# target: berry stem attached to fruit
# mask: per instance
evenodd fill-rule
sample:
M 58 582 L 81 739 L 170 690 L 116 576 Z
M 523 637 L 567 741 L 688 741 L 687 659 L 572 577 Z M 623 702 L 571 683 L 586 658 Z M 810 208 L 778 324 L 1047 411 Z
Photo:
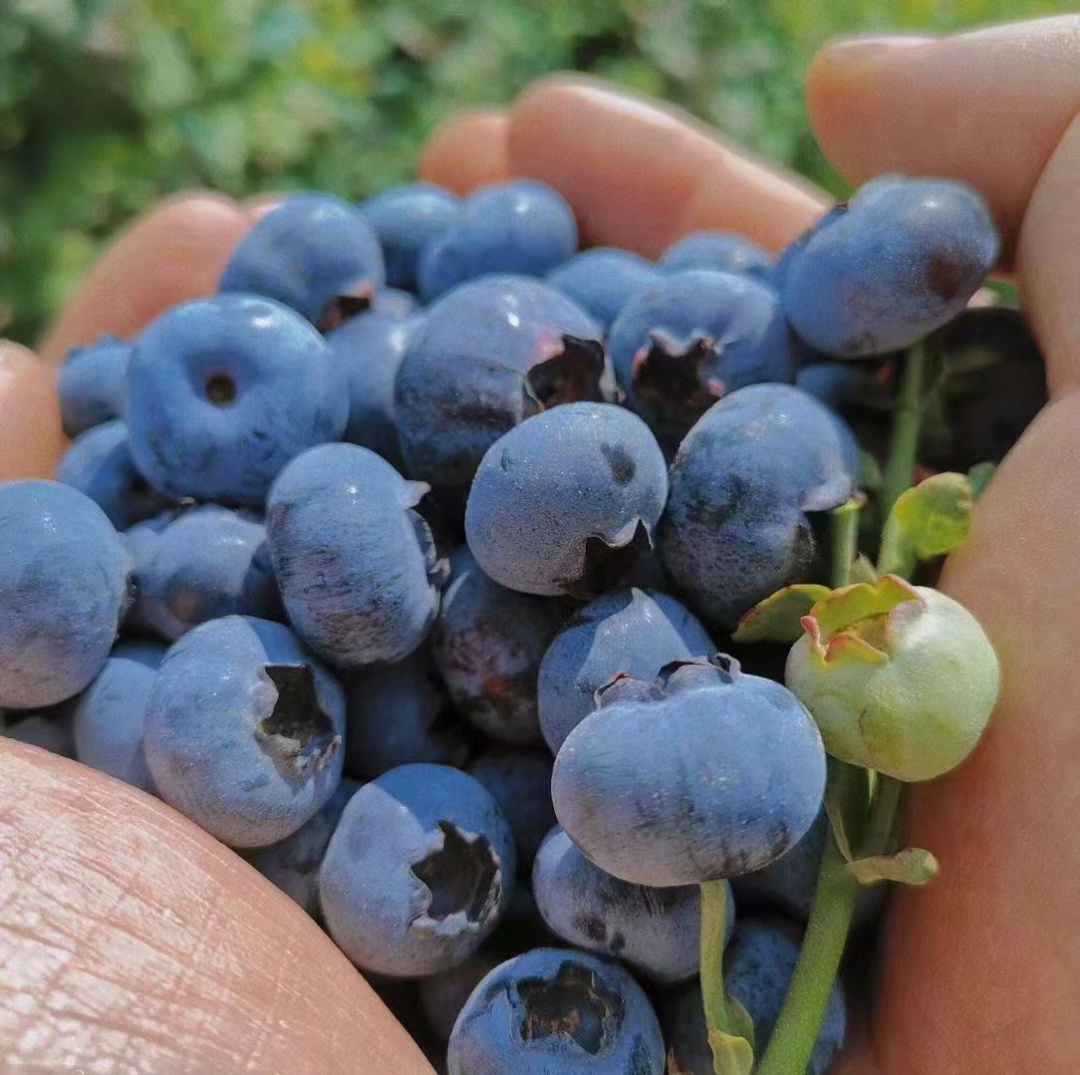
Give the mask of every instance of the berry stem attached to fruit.
M 725 994 L 723 974 L 723 952 L 727 930 L 728 892 L 724 880 L 701 883 L 700 978 L 708 1038 L 717 1075 L 749 1075 L 753 1062 L 753 1031 L 751 1018 L 737 1001 Z
M 862 500 L 858 497 L 854 497 L 832 511 L 831 523 L 831 577 L 833 586 L 838 588 L 848 585 L 851 567 L 856 557 L 859 528 L 859 514 Z
M 894 503 L 911 484 L 916 460 L 921 420 L 921 398 L 928 343 L 924 340 L 909 348 L 902 361 L 902 373 L 893 421 L 892 439 L 881 491 L 879 518 L 883 526 Z

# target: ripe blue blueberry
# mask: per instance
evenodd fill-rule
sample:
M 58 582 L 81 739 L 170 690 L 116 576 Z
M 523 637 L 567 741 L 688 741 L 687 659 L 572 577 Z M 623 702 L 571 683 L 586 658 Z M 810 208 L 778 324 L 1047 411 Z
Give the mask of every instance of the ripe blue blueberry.
M 299 315 L 275 302 L 250 295 L 227 294 L 180 304 L 154 320 L 139 336 L 129 365 L 126 404 L 130 449 L 137 466 L 156 489 L 176 497 L 192 497 L 261 508 L 271 481 L 288 460 L 310 446 L 339 438 L 347 423 L 348 399 L 321 335 Z
M 143 738 L 148 698 L 166 650 L 164 646 L 147 642 L 122 642 L 115 647 L 95 681 L 75 700 L 72 712 L 75 754 L 79 761 L 153 794 L 154 788 L 143 750 Z
M 589 861 L 558 826 L 549 833 L 540 848 L 533 867 L 532 886 L 539 910 L 549 927 L 568 944 L 626 961 L 636 970 L 661 983 L 676 983 L 696 975 L 699 970 L 701 910 L 700 888 L 696 885 L 660 888 L 629 883 L 607 873 Z M 733 919 L 729 890 L 729 930 Z
M 577 248 L 578 237 L 576 221 L 571 207 L 553 188 L 534 180 L 514 180 L 477 189 L 460 202 L 460 212 L 448 228 L 426 247 L 420 259 L 417 274 L 419 289 L 425 300 L 431 301 L 461 283 L 491 273 L 514 273 L 540 277 L 567 259 Z
M 431 763 L 463 767 L 473 752 L 475 735 L 453 707 L 449 695 L 432 659 L 429 645 L 425 643 L 407 657 L 394 663 L 370 665 L 357 671 L 347 684 L 348 712 L 346 770 L 357 778 L 372 779 L 393 768 L 411 763 Z
M 539 743 L 540 737 L 537 709 L 537 673 L 543 653 L 569 612 L 563 602 L 516 592 L 491 580 L 481 570 L 467 547 L 462 546 L 450 559 L 450 574 L 432 634 L 432 654 L 458 711 L 474 727 L 504 742 L 522 744 Z
M 434 184 L 419 182 L 392 187 L 365 199 L 357 206 L 380 240 L 385 263 L 387 285 L 397 288 L 416 289 L 419 260 L 425 248 L 439 239 L 460 215 L 460 200 L 452 193 Z
M 485 452 L 467 499 L 465 527 L 468 546 L 484 573 L 504 586 L 527 593 L 589 598 L 607 588 L 629 570 L 642 547 L 649 547 L 667 496 L 667 473 L 662 452 L 644 421 L 621 407 L 602 403 L 566 404 L 534 416 L 502 436 Z
M 912 178 L 886 174 L 863 185 L 847 205 L 828 214 L 784 253 L 778 272 L 784 308 L 795 330 L 812 346 L 828 354 L 851 358 L 906 348 L 961 312 L 997 259 L 1001 243 L 988 210 L 980 195 L 971 187 L 953 180 Z
M 328 329 L 368 306 L 375 291 L 385 283 L 385 268 L 378 238 L 363 214 L 339 198 L 325 193 L 294 193 L 257 220 L 245 237 L 237 244 L 219 283 L 218 292 L 239 292 L 261 295 L 286 305 L 322 329 Z
M 820 402 L 790 385 L 763 384 L 742 389 L 714 405 L 695 425 L 680 446 L 670 471 L 670 494 L 659 532 L 659 549 L 671 578 L 690 606 L 708 622 L 730 630 L 749 608 L 786 584 L 807 580 L 817 550 L 808 514 L 837 507 L 854 493 L 859 464 L 859 446 L 846 425 Z
M 284 624 L 231 615 L 202 624 L 187 633 L 168 650 L 150 692 L 144 729 L 144 752 L 153 781 L 164 800 L 221 841 L 235 847 L 262 847 L 289 837 L 323 807 L 339 783 L 342 769 L 345 701 L 342 689 Z
M 43 708 L 72 697 L 88 685 L 103 667 L 128 606 L 130 559 L 121 539 L 99 506 L 82 493 L 62 483 L 38 481 L 0 483 L 0 657 L 0 707 Z
M 402 451 L 408 475 L 426 481 L 449 499 L 463 502 L 470 482 L 485 451 L 503 433 L 543 408 L 577 400 L 604 399 L 606 365 L 600 326 L 570 299 L 541 282 L 518 276 L 496 276 L 459 287 L 428 309 L 422 324 L 411 337 L 396 379 L 395 406 Z
M 361 969 L 397 977 L 417 977 L 445 970 L 466 960 L 492 931 L 504 909 L 515 873 L 514 844 L 507 821 L 492 796 L 472 777 L 448 766 L 406 765 L 386 773 L 357 791 L 346 807 L 327 850 L 317 879 L 326 927 L 337 944 Z
M 773 681 L 741 673 L 731 658 L 668 665 L 652 682 L 622 677 L 601 693 L 598 709 L 572 731 L 556 756 L 551 792 L 559 822 L 582 852 L 599 867 L 627 881 L 656 886 L 686 885 L 732 876 L 757 869 L 783 854 L 807 832 L 821 807 L 825 783 L 825 756 L 820 735 L 809 713 L 792 693 Z
M 256 848 L 246 852 L 245 857 L 258 871 L 317 920 L 322 920 L 318 899 L 317 874 L 327 847 L 347 803 L 360 785 L 350 779 L 343 779 L 325 805 L 308 821 L 289 837 L 268 847 Z
M 596 692 L 621 673 L 640 679 L 652 679 L 664 665 L 676 660 L 711 657 L 717 649 L 702 626 L 678 601 L 667 595 L 634 588 L 607 593 L 577 611 L 563 626 L 542 657 L 538 678 L 538 704 L 540 725 L 545 741 L 553 753 L 557 753 L 566 737 L 596 706 Z
M 8 738 L 72 759 L 76 757 L 75 746 L 72 729 L 71 708 L 69 701 L 41 710 L 0 710 L 0 737 Z
M 866 396 L 872 385 L 877 371 L 872 363 L 854 363 L 843 361 L 815 361 L 802 366 L 796 375 L 795 384 L 801 390 L 813 396 L 835 411 L 840 412 L 848 405 Z
M 519 872 L 525 879 L 529 876 L 536 853 L 545 835 L 556 822 L 550 791 L 552 760 L 546 749 L 492 745 L 480 753 L 470 762 L 467 771 L 489 790 L 502 809 L 508 821 L 515 840 Z
M 663 276 L 630 300 L 612 325 L 608 343 L 616 378 L 627 395 L 629 405 L 644 417 L 664 444 L 674 447 L 703 413 L 721 396 L 753 383 L 793 381 L 795 373 L 795 346 L 773 287 L 747 276 L 706 270 L 692 270 Z
M 133 558 L 133 576 L 136 598 L 127 623 L 171 642 L 201 622 L 234 614 L 267 619 L 284 618 L 270 557 L 263 521 L 251 514 L 209 504 L 168 512 L 133 527 L 126 533 Z
M 548 274 L 545 281 L 571 298 L 596 319 L 606 332 L 624 307 L 635 294 L 656 281 L 659 273 L 655 264 L 629 251 L 607 247 L 597 247 L 575 254 Z
M 58 375 L 57 385 L 63 430 L 68 437 L 73 439 L 86 430 L 122 416 L 126 371 L 132 347 L 130 343 L 109 335 L 103 335 L 92 345 L 72 349 Z
M 336 665 L 349 667 L 404 658 L 421 643 L 436 617 L 441 582 L 445 580 L 445 561 L 438 560 L 428 526 L 414 508 L 426 491 L 424 484 L 407 481 L 376 453 L 354 445 L 333 444 L 312 449 L 295 458 L 275 481 L 267 501 L 267 529 L 273 566 L 290 621 L 307 644 Z
M 772 273 L 773 261 L 769 254 L 757 245 L 738 235 L 727 232 L 696 232 L 679 239 L 667 248 L 658 260 L 659 268 L 667 272 L 680 272 L 690 270 L 707 270 L 739 273 L 754 276 L 768 283 Z
M 657 1018 L 643 990 L 622 966 L 589 954 L 556 948 L 533 949 L 498 966 L 481 980 L 459 1015 L 450 1037 L 447 1059 L 448 1075 L 631 1075 L 662 1075 L 665 1069 L 665 1048 Z
M 135 465 L 129 449 L 127 429 L 123 421 L 111 420 L 90 428 L 78 436 L 57 465 L 56 480 L 77 489 L 98 504 L 117 530 L 125 529 L 140 521 L 156 515 L 169 507 L 170 500 L 152 488 Z

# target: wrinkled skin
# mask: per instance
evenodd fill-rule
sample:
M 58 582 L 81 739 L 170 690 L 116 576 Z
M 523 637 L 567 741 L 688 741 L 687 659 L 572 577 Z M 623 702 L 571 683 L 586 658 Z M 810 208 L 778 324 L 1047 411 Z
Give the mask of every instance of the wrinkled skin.
M 946 39 L 855 42 L 826 47 L 810 69 L 808 91 L 811 120 L 827 154 L 853 184 L 888 169 L 947 175 L 972 183 L 988 197 L 1046 359 L 1052 401 L 1016 446 L 977 506 L 972 540 L 948 563 L 941 585 L 978 614 L 1002 660 L 1004 693 L 988 733 L 968 763 L 939 782 L 912 790 L 905 820 L 905 840 L 929 847 L 948 867 L 936 885 L 918 892 L 898 891 L 890 903 L 873 1015 L 834 1075 L 998 1075 L 1025 1070 L 1070 1075 L 1080 1066 L 1080 939 L 1075 928 L 1080 842 L 1075 825 L 1080 791 L 1072 775 L 1080 748 L 1074 712 L 1060 701 L 1080 692 L 1070 625 L 1080 574 L 1071 525 L 1080 514 L 1080 489 L 1061 478 L 1063 462 L 1080 457 L 1080 329 L 1074 307 L 1080 283 L 1080 227 L 1074 209 L 1080 166 L 1079 17 L 1065 16 Z M 0 800 L 5 808 L 0 935 L 0 1054 L 40 1072 L 107 1058 L 185 1073 L 348 1070 L 361 1055 L 370 1074 L 430 1075 L 431 1069 L 373 992 L 304 913 L 228 850 L 160 803 L 85 767 L 3 739 L 0 743 Z M 421 174 L 458 192 L 514 173 L 542 176 L 570 198 L 588 239 L 657 256 L 676 236 L 700 229 L 738 229 L 774 253 L 821 214 L 826 200 L 799 180 L 776 174 L 690 119 L 580 80 L 552 79 L 529 90 L 508 111 L 471 114 L 437 132 L 421 159 Z M 232 248 L 257 210 L 209 193 L 172 198 L 133 225 L 104 254 L 40 344 L 41 360 L 14 344 L 0 345 L 0 476 L 47 476 L 62 447 L 58 407 L 50 389 L 56 363 L 70 347 L 111 331 L 126 336 L 174 302 L 212 291 Z

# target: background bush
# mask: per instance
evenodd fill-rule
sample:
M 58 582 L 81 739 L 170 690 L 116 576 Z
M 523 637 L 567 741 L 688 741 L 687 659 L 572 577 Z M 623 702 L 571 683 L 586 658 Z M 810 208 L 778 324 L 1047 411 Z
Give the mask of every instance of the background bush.
M 804 114 L 800 82 L 814 48 L 832 34 L 903 29 L 943 31 L 983 21 L 1052 13 L 1059 4 L 1040 0 L 631 0 L 373 0 L 0 0 L 0 333 L 30 341 L 116 228 L 164 193 L 205 184 L 237 196 L 262 190 L 316 187 L 354 198 L 409 176 L 423 138 L 442 120 L 467 105 L 504 103 L 535 76 L 564 67 L 587 71 L 685 106 L 772 160 L 790 165 L 839 193 L 842 188 L 814 145 Z

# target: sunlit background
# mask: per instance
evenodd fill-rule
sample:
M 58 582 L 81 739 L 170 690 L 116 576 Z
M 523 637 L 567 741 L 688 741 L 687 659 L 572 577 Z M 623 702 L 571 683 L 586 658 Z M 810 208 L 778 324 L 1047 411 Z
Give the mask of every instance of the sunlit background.
M 839 33 L 909 30 L 933 32 L 1060 11 L 1054 0 L 670 0 L 661 3 L 591 0 L 525 3 L 511 0 L 0 0 L 0 333 L 30 341 L 114 231 L 164 192 L 206 185 L 236 195 L 271 189 L 320 188 L 355 198 L 411 175 L 421 141 L 440 121 L 468 105 L 504 103 L 533 78 L 556 69 L 578 69 L 682 105 L 772 160 L 790 165 L 839 193 L 843 188 L 815 147 L 804 113 L 801 85 L 807 62 L 820 42 Z

